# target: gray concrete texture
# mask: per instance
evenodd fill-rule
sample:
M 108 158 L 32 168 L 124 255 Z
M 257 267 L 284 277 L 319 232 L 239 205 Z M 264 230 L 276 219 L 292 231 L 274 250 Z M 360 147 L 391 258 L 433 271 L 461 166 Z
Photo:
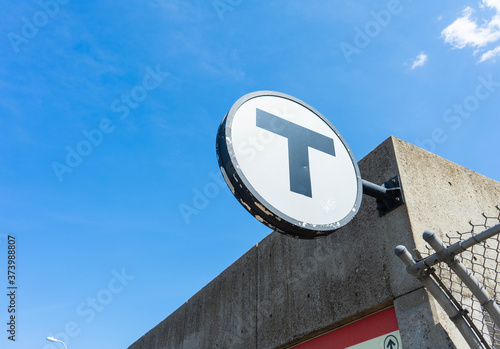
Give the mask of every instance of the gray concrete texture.
M 411 251 L 414 247 L 425 251 L 421 236 L 425 229 L 434 229 L 439 235 L 469 230 L 468 220 L 480 219 L 482 212 L 491 211 L 500 201 L 500 183 L 492 180 L 396 138 L 390 137 L 359 162 L 362 178 L 380 184 L 400 174 L 406 203 L 383 217 L 378 216 L 375 199 L 365 196 L 359 212 L 349 224 L 327 237 L 314 240 L 298 240 L 273 232 L 222 273 L 171 315 L 129 347 L 130 349 L 263 348 L 286 348 L 355 320 L 391 305 L 395 306 L 404 348 L 465 348 L 463 340 L 453 325 L 414 277 L 407 274 L 403 264 L 394 254 L 394 248 L 401 243 Z

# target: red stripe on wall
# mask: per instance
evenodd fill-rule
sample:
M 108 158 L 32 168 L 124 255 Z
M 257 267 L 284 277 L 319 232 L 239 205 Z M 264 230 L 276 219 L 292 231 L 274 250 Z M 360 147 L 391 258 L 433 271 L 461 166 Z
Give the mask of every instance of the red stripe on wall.
M 341 349 L 358 344 L 397 330 L 399 329 L 395 312 L 394 307 L 390 307 L 349 324 L 317 337 L 292 347 L 294 349 Z

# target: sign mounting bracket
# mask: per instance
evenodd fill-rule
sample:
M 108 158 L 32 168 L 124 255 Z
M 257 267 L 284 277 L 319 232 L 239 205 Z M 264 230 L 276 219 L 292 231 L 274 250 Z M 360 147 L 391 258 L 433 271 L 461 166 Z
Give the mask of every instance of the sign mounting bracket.
M 377 199 L 377 208 L 380 217 L 381 217 L 398 207 L 404 204 L 404 199 L 403 195 L 399 176 L 395 176 L 386 182 L 382 185 L 378 185 L 363 179 L 362 181 L 363 189 L 363 194 L 373 197 Z

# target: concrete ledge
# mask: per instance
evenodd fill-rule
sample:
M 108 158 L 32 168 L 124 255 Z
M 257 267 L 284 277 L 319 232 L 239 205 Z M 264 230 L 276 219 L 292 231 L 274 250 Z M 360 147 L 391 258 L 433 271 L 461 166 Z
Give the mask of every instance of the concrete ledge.
M 257 251 L 254 247 L 224 271 L 177 310 L 128 348 L 152 348 L 156 349 L 165 348 L 183 348 L 187 349 L 196 348 L 256 348 L 256 331 L 255 327 L 256 319 Z
M 432 301 L 415 278 L 406 273 L 404 265 L 394 254 L 394 247 L 403 243 L 410 251 L 416 247 L 423 251 L 424 243 L 420 235 L 427 229 L 434 229 L 440 234 L 468 229 L 468 221 L 500 203 L 500 184 L 391 136 L 359 162 L 362 178 L 380 184 L 399 174 L 407 203 L 381 218 L 377 215 L 375 199 L 365 196 L 359 212 L 349 224 L 328 237 L 315 240 L 296 240 L 273 232 L 217 277 L 175 312 L 131 346 L 130 349 L 149 348 L 153 349 L 240 348 L 285 348 L 374 312 L 391 304 L 395 305 L 404 348 L 463 348 L 463 340 L 446 316 Z
M 400 329 L 401 338 L 405 348 L 424 348 L 429 347 L 429 343 L 440 343 L 439 348 L 446 349 L 450 349 L 469 348 L 467 344 L 453 323 L 448 319 L 439 306 L 424 288 L 420 288 L 405 295 L 403 295 L 395 299 L 394 304 L 398 320 L 398 324 Z

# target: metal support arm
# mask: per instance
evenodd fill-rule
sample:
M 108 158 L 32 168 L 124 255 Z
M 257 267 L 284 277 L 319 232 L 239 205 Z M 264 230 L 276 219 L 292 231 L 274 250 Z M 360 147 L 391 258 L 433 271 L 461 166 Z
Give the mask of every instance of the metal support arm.
M 377 199 L 377 209 L 379 212 L 379 216 L 383 216 L 394 209 L 404 204 L 404 198 L 402 192 L 400 183 L 399 176 L 396 176 L 386 182 L 382 185 L 378 185 L 363 179 L 362 178 L 363 189 L 363 193 Z

